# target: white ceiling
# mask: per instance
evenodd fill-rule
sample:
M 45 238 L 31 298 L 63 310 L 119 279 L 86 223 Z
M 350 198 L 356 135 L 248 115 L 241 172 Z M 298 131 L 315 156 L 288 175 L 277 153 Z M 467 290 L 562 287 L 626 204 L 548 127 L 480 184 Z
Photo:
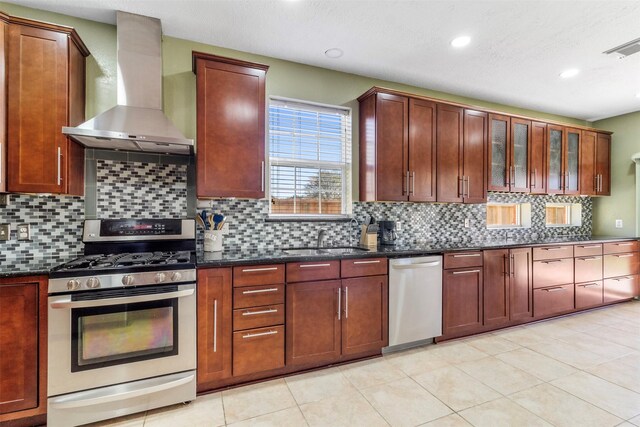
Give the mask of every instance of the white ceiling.
M 618 0 L 593 1 L 587 0 L 495 0 L 487 1 L 439 0 L 103 0 L 21 0 L 14 3 L 98 21 L 115 24 L 115 9 L 160 18 L 166 35 L 347 72 L 384 79 L 515 106 L 564 115 L 591 121 L 640 110 L 640 53 L 621 60 L 601 52 L 640 37 L 640 1 Z M 472 36 L 471 45 L 457 51 L 450 46 L 451 39 L 462 34 Z M 582 71 L 576 78 L 562 79 L 558 76 L 563 70 L 576 67 Z M 324 51 L 334 47 L 342 48 L 344 56 L 338 59 L 325 58 Z

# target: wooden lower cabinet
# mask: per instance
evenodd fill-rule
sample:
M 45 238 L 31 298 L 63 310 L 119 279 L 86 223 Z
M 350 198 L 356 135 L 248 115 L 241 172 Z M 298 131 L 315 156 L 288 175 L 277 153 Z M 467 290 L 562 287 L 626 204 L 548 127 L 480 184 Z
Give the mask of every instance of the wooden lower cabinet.
M 591 307 L 603 304 L 603 282 L 601 281 L 596 281 L 584 283 L 577 283 L 575 286 L 575 308 L 579 309 Z
M 483 325 L 501 325 L 507 323 L 509 319 L 510 308 L 509 287 L 510 289 L 508 264 L 509 256 L 509 250 L 505 249 L 483 251 L 483 272 L 484 276 L 483 281 Z
M 47 278 L 42 276 L 22 278 L 0 279 L 0 422 L 44 415 L 46 411 L 47 345 Z M 32 424 L 41 424 L 39 421 Z
M 198 391 L 209 390 L 218 381 L 230 378 L 232 374 L 232 276 L 230 268 L 198 269 L 197 284 L 197 320 L 198 332 L 197 356 L 198 364 L 197 375 Z
M 543 317 L 570 311 L 574 309 L 574 284 L 564 284 L 566 285 L 556 286 L 545 288 L 533 289 L 534 298 L 533 302 L 534 306 L 534 317 Z
M 510 278 L 510 300 L 509 305 L 510 311 L 509 315 L 511 321 L 520 321 L 528 319 L 533 316 L 533 272 L 532 252 L 531 248 L 519 248 L 510 250 L 509 268 Z
M 278 326 L 234 332 L 233 337 L 233 375 L 238 376 L 281 368 L 285 366 L 284 353 L 284 345 L 285 339 L 284 326 Z
M 638 284 L 638 275 L 631 275 L 629 276 L 605 279 L 604 282 L 604 303 L 609 303 L 629 299 L 634 297 L 640 295 L 640 292 Z
M 482 267 L 476 268 L 445 270 L 443 274 L 443 336 L 456 335 L 474 331 L 478 329 L 482 326 L 483 318 L 483 280 Z

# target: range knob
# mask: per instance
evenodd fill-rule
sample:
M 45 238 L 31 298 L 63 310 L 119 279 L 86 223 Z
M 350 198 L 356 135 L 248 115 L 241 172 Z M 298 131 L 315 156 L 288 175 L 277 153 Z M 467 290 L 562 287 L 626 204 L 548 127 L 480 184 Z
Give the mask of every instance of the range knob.
M 130 275 L 124 275 L 122 279 L 122 284 L 126 286 L 132 285 L 134 282 L 134 277 Z
M 99 288 L 101 284 L 99 279 L 95 277 L 92 277 L 87 280 L 86 285 L 89 288 Z
M 166 279 L 166 274 L 164 273 L 157 273 L 155 276 L 155 283 L 161 283 L 165 281 Z
M 75 290 L 79 288 L 80 286 L 80 281 L 75 279 L 72 279 L 67 282 L 67 289 L 70 290 Z
M 180 272 L 173 272 L 171 275 L 171 280 L 174 281 L 180 281 L 182 278 L 182 273 Z

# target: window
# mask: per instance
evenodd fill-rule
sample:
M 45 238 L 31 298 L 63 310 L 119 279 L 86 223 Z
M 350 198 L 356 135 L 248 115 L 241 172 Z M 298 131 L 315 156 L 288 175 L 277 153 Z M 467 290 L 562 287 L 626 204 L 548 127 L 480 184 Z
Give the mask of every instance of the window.
M 269 102 L 269 161 L 270 183 L 270 217 L 294 217 L 298 218 L 313 217 L 339 217 L 351 214 L 351 110 L 345 107 L 324 105 L 303 101 L 272 97 Z
M 574 204 L 568 203 L 546 203 L 545 206 L 546 226 L 549 227 L 576 226 L 581 226 L 582 222 L 581 217 L 581 210 L 582 206 L 578 203 Z
M 531 225 L 531 205 L 528 203 L 487 203 L 487 228 L 529 228 Z

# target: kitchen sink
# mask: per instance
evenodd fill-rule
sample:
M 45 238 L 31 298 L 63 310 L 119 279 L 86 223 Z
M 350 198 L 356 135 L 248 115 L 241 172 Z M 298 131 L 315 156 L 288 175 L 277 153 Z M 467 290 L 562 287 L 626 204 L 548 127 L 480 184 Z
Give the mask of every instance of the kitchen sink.
M 324 247 L 320 248 L 316 247 L 306 247 L 302 248 L 289 248 L 281 250 L 288 255 L 307 256 L 320 256 L 324 255 L 345 254 L 364 252 L 368 251 L 368 249 L 357 247 Z

